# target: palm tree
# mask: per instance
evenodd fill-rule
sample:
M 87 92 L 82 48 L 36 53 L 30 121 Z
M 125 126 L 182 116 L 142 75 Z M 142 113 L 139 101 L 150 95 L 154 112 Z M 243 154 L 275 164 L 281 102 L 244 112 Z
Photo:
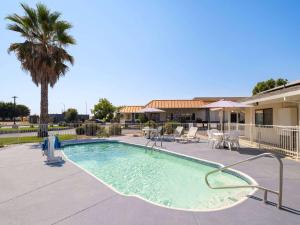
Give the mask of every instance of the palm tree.
M 44 4 L 37 4 L 36 8 L 31 8 L 25 4 L 20 4 L 26 13 L 22 16 L 13 13 L 5 18 L 12 23 L 7 25 L 7 29 L 19 33 L 25 40 L 24 42 L 12 43 L 7 52 L 14 52 L 21 63 L 22 69 L 30 73 L 32 80 L 36 85 L 41 87 L 40 116 L 40 129 L 39 136 L 43 136 L 47 135 L 48 113 L 48 86 L 53 87 L 60 77 L 65 75 L 69 68 L 66 63 L 69 63 L 73 65 L 74 59 L 66 50 L 67 46 L 75 44 L 74 38 L 67 33 L 72 26 L 71 24 L 66 21 L 60 19 L 62 15 L 58 12 L 51 12 Z M 43 128 L 44 132 L 40 132 Z

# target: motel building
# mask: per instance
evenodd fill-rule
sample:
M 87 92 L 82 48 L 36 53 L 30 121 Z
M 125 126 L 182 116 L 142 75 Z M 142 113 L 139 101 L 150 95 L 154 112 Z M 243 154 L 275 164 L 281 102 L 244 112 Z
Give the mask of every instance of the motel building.
M 240 102 L 252 106 L 252 107 L 237 111 L 225 111 L 223 118 L 225 124 L 224 131 L 233 130 L 239 130 L 241 142 L 260 148 L 274 149 L 286 155 L 293 157 L 300 158 L 300 80 L 257 94 L 250 97 L 198 97 L 188 100 L 153 100 L 142 106 L 125 106 L 120 110 L 121 118 L 121 123 L 125 123 L 132 124 L 138 121 L 139 115 L 143 114 L 150 120 L 161 122 L 175 121 L 183 123 L 192 123 L 200 128 L 207 129 L 217 128 L 220 129 L 221 117 L 220 111 L 209 110 L 205 105 L 222 99 L 231 101 Z M 147 109 L 159 109 L 159 112 L 155 112 L 141 113 L 140 110 Z
M 175 121 L 183 123 L 196 123 L 200 126 L 210 124 L 218 124 L 220 121 L 220 116 L 218 111 L 212 111 L 205 107 L 205 105 L 214 102 L 221 100 L 221 99 L 233 101 L 240 101 L 245 97 L 197 97 L 190 100 L 153 100 L 143 106 L 127 106 L 123 107 L 120 111 L 121 117 L 121 123 L 133 123 L 137 122 L 140 115 L 143 114 L 150 120 L 157 122 L 162 122 Z M 236 122 L 237 118 L 237 114 L 232 112 L 227 112 L 224 122 L 231 121 Z M 155 111 L 145 113 L 140 111 L 144 109 L 158 109 L 162 111 L 156 112 Z M 238 118 L 240 123 L 244 123 L 244 115 L 242 112 Z

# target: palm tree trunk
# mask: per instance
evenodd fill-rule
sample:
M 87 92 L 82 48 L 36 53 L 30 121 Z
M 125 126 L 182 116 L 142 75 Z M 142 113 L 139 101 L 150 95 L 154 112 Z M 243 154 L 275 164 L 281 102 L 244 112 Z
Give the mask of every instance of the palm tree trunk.
M 47 137 L 48 135 L 48 83 L 46 80 L 42 80 L 41 85 L 41 93 L 40 112 L 40 125 L 38 135 L 40 137 Z

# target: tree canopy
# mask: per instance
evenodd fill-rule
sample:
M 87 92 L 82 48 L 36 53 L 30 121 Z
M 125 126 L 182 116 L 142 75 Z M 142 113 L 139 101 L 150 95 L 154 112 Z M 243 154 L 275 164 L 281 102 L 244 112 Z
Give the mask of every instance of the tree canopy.
M 62 113 L 64 114 L 64 118 L 66 122 L 73 122 L 77 121 L 78 117 L 78 112 L 77 110 L 73 108 L 69 108 L 66 112 Z
M 252 91 L 252 94 L 255 95 L 261 92 L 272 89 L 273 88 L 284 85 L 288 83 L 288 80 L 286 79 L 280 78 L 276 80 L 272 79 L 271 79 L 264 81 L 258 82 L 255 86 Z
M 16 105 L 15 112 L 15 116 L 14 113 L 14 104 L 9 102 L 8 103 L 4 102 L 0 102 L 0 118 L 3 120 L 7 118 L 11 119 L 12 120 L 14 116 L 17 117 L 22 117 L 29 116 L 30 114 L 30 110 L 27 106 L 23 105 L 20 104 Z
M 113 103 L 109 102 L 106 98 L 101 98 L 97 104 L 95 106 L 94 104 L 94 109 L 92 110 L 92 114 L 93 112 L 95 118 L 98 119 L 105 121 L 111 121 L 109 120 L 113 119 L 114 113 L 116 109 L 116 107 L 111 104 Z

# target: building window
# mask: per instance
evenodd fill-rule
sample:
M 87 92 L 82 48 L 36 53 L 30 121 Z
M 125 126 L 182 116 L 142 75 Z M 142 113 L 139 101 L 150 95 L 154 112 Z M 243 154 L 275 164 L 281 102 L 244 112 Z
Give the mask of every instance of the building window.
M 255 124 L 258 125 L 263 125 L 268 126 L 273 125 L 273 109 L 271 108 L 267 109 L 260 109 L 255 111 Z

